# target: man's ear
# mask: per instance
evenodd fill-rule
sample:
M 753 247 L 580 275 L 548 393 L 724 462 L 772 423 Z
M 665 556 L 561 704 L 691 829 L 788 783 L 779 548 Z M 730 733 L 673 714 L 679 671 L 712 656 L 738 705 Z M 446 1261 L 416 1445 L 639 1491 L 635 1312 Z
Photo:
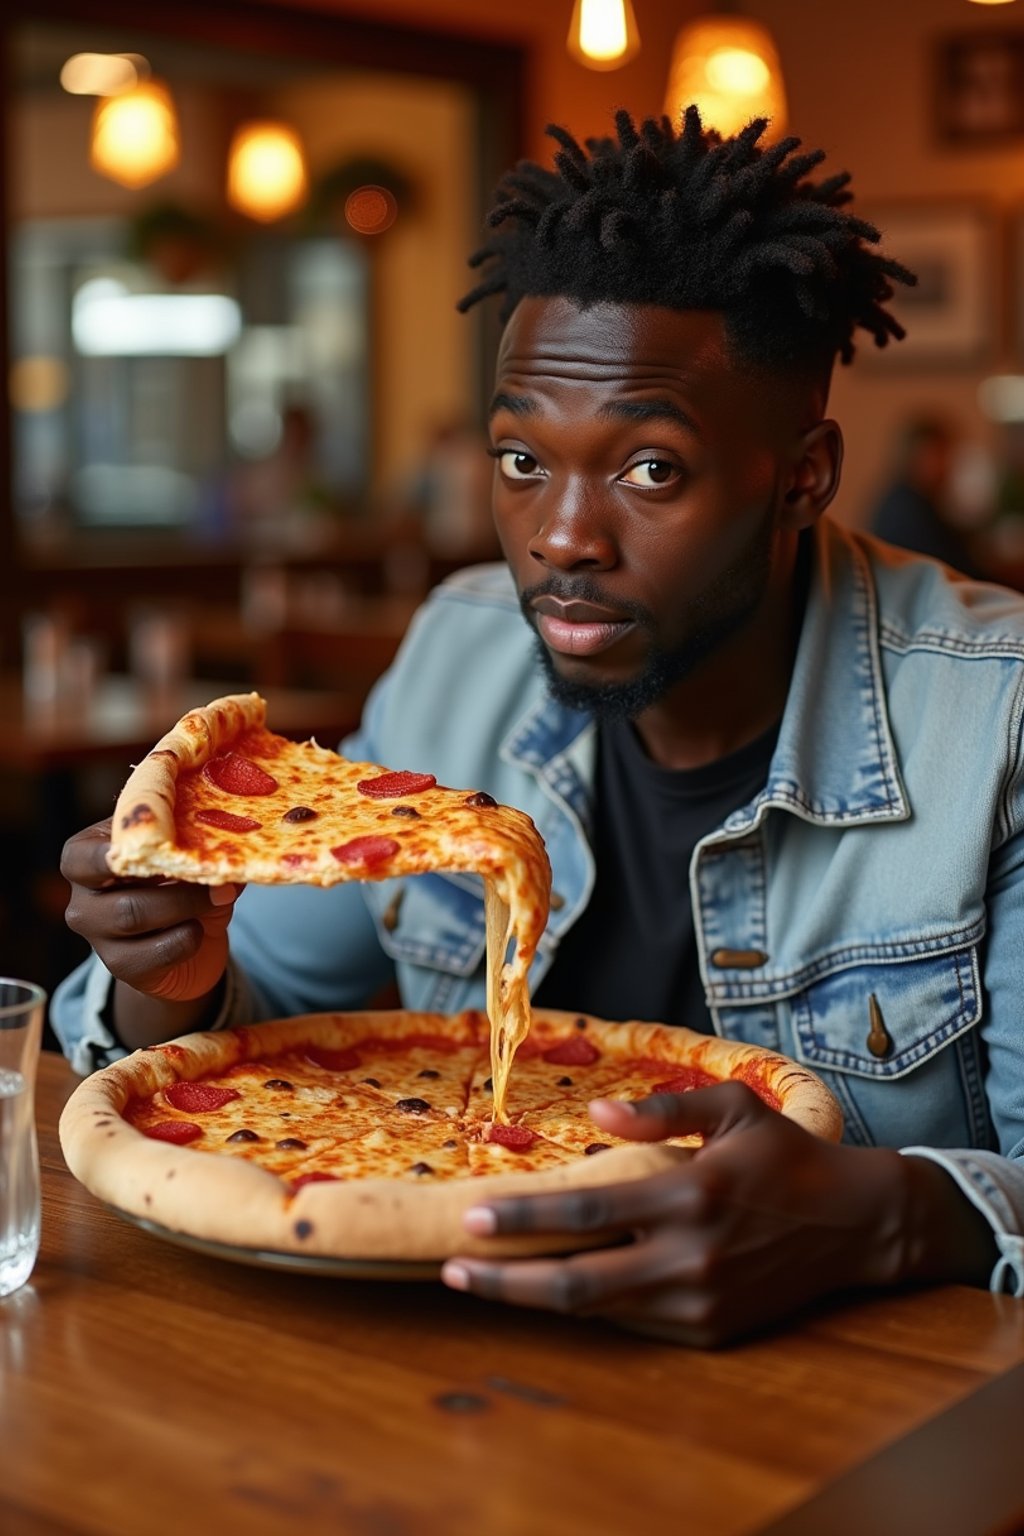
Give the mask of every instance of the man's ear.
M 802 436 L 789 485 L 784 492 L 780 520 L 781 526 L 796 532 L 812 525 L 833 500 L 840 482 L 844 447 L 841 429 L 835 420 L 826 419 L 819 422 Z

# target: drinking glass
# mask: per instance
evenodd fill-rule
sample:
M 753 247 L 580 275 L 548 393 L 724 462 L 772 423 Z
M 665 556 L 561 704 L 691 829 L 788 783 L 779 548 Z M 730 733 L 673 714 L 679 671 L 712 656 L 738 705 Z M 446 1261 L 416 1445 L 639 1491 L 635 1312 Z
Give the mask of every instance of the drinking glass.
M 34 1107 L 36 1071 L 40 1049 L 46 994 L 40 987 L 25 981 L 0 977 L 0 1298 L 10 1294 L 26 1282 L 34 1267 L 40 1242 L 40 1183 Z

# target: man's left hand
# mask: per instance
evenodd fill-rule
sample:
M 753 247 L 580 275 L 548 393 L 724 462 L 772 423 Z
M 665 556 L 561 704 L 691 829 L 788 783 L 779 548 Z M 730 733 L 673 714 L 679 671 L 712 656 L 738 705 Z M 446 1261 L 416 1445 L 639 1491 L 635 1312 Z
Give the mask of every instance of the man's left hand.
M 633 1103 L 600 1099 L 591 1105 L 592 1118 L 605 1131 L 640 1142 L 697 1134 L 704 1142 L 678 1169 L 601 1187 L 498 1200 L 465 1213 L 465 1228 L 476 1236 L 520 1234 L 577 1234 L 589 1244 L 605 1238 L 608 1244 L 560 1257 L 495 1261 L 457 1256 L 445 1264 L 442 1277 L 449 1286 L 508 1303 L 565 1312 L 601 1314 L 702 1346 L 715 1346 L 788 1316 L 816 1298 L 843 1288 L 898 1279 L 906 1228 L 904 1158 L 884 1149 L 854 1149 L 825 1142 L 768 1107 L 745 1084 L 728 1083 L 680 1094 L 663 1094 Z

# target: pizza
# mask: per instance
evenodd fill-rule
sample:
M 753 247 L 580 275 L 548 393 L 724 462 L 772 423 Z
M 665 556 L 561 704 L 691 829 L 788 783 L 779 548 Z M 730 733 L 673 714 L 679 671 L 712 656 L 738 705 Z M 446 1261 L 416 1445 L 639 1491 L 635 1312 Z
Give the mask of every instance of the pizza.
M 742 1080 L 779 1112 L 826 1139 L 838 1140 L 843 1125 L 838 1105 L 822 1082 L 790 1059 L 762 1049 L 655 1023 L 614 1023 L 563 1012 L 539 1011 L 515 1061 L 504 1123 L 493 1121 L 489 1024 L 479 1011 L 451 1015 L 384 1011 L 311 1015 L 220 1032 L 199 1033 L 139 1051 L 85 1078 L 67 1102 L 60 1121 L 61 1145 L 71 1172 L 105 1203 L 165 1230 L 246 1250 L 347 1260 L 439 1261 L 458 1253 L 525 1254 L 579 1248 L 581 1239 L 531 1235 L 480 1240 L 463 1231 L 462 1217 L 468 1206 L 502 1195 L 602 1185 L 652 1174 L 691 1156 L 696 1139 L 627 1143 L 597 1129 L 586 1110 L 591 1099 L 683 1092 L 730 1078 Z
M 544 843 L 530 817 L 481 791 L 440 787 L 431 774 L 348 760 L 310 740 L 297 743 L 267 730 L 265 700 L 255 693 L 222 697 L 183 716 L 133 770 L 116 802 L 107 864 L 120 876 L 175 878 L 200 883 L 306 883 L 325 887 L 346 880 L 380 880 L 432 871 L 470 872 L 483 876 L 486 930 L 487 1008 L 490 1017 L 494 1116 L 502 1121 L 509 1067 L 531 1024 L 527 974 L 548 917 L 551 874 Z

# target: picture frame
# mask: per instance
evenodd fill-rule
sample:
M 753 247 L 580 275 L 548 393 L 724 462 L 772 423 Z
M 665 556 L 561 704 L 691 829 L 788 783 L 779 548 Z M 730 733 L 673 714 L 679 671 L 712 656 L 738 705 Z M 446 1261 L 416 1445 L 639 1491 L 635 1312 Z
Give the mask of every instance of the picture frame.
M 1004 277 L 999 216 L 994 207 L 980 200 L 941 199 L 870 203 L 858 208 L 858 215 L 876 226 L 881 233 L 880 252 L 906 266 L 919 279 L 913 288 L 897 282 L 886 307 L 906 329 L 906 337 L 881 349 L 862 342 L 857 355 L 879 367 L 928 369 L 933 367 L 978 366 L 990 361 L 1000 349 Z
M 986 29 L 939 38 L 933 54 L 933 115 L 936 134 L 944 144 L 980 148 L 1000 141 L 1024 137 L 1024 32 Z

